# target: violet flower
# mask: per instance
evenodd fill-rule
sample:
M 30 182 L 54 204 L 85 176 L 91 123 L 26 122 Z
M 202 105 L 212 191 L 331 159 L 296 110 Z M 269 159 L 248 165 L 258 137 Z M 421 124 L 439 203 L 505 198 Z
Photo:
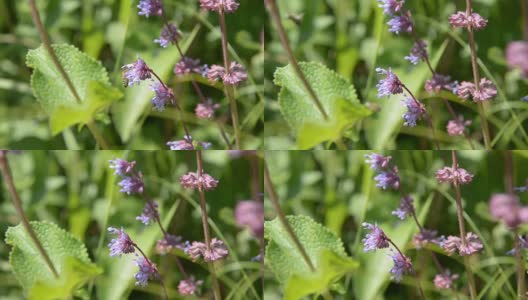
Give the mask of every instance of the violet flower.
M 525 77 L 528 76 L 528 41 L 513 41 L 508 44 L 506 48 L 506 62 L 510 68 L 516 68 L 520 69 Z
M 417 249 L 419 249 L 424 248 L 427 244 L 431 243 L 432 244 L 440 244 L 440 242 L 437 236 L 437 231 L 435 230 L 431 230 L 423 228 L 419 233 L 418 233 L 413 236 L 413 243 Z
M 441 183 L 446 182 L 454 184 L 467 184 L 471 182 L 474 176 L 466 170 L 462 168 L 444 167 L 436 172 L 436 176 L 437 180 Z
M 413 30 L 413 24 L 411 20 L 410 12 L 408 11 L 407 10 L 407 14 L 393 16 L 392 19 L 389 20 L 387 24 L 388 25 L 390 26 L 389 31 L 398 34 L 401 32 L 412 32 Z
M 110 256 L 121 256 L 122 254 L 135 253 L 134 243 L 131 239 L 128 234 L 126 234 L 122 227 L 119 231 L 119 229 L 111 227 L 109 227 L 108 230 L 111 234 L 117 234 L 116 238 L 112 239 L 108 246 L 110 249 Z
M 411 50 L 411 54 L 409 56 L 405 56 L 404 59 L 408 60 L 410 62 L 415 65 L 421 60 L 425 61 L 428 57 L 427 51 L 426 46 L 427 48 L 427 44 L 426 42 L 422 40 L 417 40 L 419 41 L 415 42 Z
M 159 39 L 155 39 L 153 43 L 158 43 L 161 47 L 166 48 L 170 43 L 174 43 L 178 41 L 181 37 L 181 35 L 178 29 L 175 24 L 171 23 L 168 23 L 168 24 L 164 26 L 161 32 L 160 37 Z
M 192 276 L 188 278 L 180 281 L 178 285 L 178 292 L 182 295 L 196 295 L 198 292 L 199 287 L 203 284 L 203 280 L 197 280 Z
M 366 229 L 372 231 L 366 235 L 362 241 L 364 245 L 364 252 L 376 251 L 376 249 L 389 248 L 389 239 L 381 228 L 376 225 L 373 225 L 369 223 L 363 223 L 362 226 Z
M 147 17 L 147 19 L 150 15 L 157 16 L 161 16 L 163 13 L 163 8 L 161 0 L 140 0 L 140 1 L 137 7 L 141 11 L 139 11 L 138 15 Z
M 123 76 L 126 81 L 126 86 L 131 86 L 135 84 L 139 84 L 141 80 L 151 79 L 151 70 L 145 62 L 145 61 L 138 57 L 134 63 L 124 65 L 122 68 L 124 73 Z
M 493 194 L 490 199 L 489 210 L 492 217 L 503 222 L 510 228 L 517 228 L 519 225 L 528 223 L 528 206 L 521 206 L 518 196 L 510 194 Z
M 404 121 L 404 126 L 414 127 L 417 125 L 417 121 L 423 118 L 423 114 L 424 115 L 426 111 L 425 106 L 421 103 L 415 100 L 411 97 L 407 97 L 401 102 L 406 106 L 407 110 L 402 116 Z
M 235 220 L 238 225 L 244 227 L 248 227 L 251 231 L 252 234 L 256 237 L 262 237 L 264 232 L 264 207 L 262 202 L 251 200 L 246 201 L 241 201 L 237 203 L 235 210 Z
M 136 285 L 144 287 L 148 285 L 148 280 L 159 279 L 159 274 L 156 265 L 148 260 L 142 256 L 133 261 L 138 266 L 139 270 L 134 276 L 136 280 Z
M 110 166 L 109 165 L 110 168 L 115 170 L 114 174 L 123 177 L 132 172 L 134 167 L 136 163 L 135 161 L 129 162 L 125 160 L 117 158 L 112 159 L 114 160 L 109 160 Z
M 212 238 L 210 245 L 209 250 L 206 249 L 203 253 L 203 257 L 206 262 L 211 262 L 215 261 L 220 260 L 226 257 L 229 253 L 227 247 L 223 241 L 216 238 Z
M 397 282 L 401 281 L 402 277 L 405 273 L 409 273 L 413 272 L 413 267 L 411 262 L 409 258 L 406 256 L 397 251 L 393 251 L 391 248 L 392 253 L 390 255 L 393 261 L 394 265 L 390 270 L 390 274 L 392 274 L 391 279 Z
M 192 189 L 196 189 L 201 188 L 207 191 L 214 189 L 218 185 L 218 180 L 206 173 L 202 173 L 200 177 L 196 172 L 189 172 L 180 177 L 180 184 L 185 188 Z
M 198 59 L 193 59 L 189 57 L 183 57 L 179 62 L 175 64 L 174 70 L 174 74 L 182 76 L 183 75 L 185 75 L 193 73 L 201 74 L 202 71 L 202 67 L 200 65 L 200 60 Z
M 430 93 L 436 93 L 441 92 L 439 91 L 443 89 L 452 91 L 452 85 L 450 81 L 450 77 L 436 73 L 435 73 L 432 78 L 426 81 L 425 86 L 425 90 Z
M 399 189 L 400 183 L 399 173 L 397 167 L 393 167 L 392 169 L 385 171 L 380 172 L 377 176 L 374 177 L 374 179 L 377 183 L 376 182 L 376 186 L 385 190 L 386 189 L 391 188 L 395 189 Z
M 182 237 L 174 235 L 168 234 L 162 239 L 157 241 L 156 246 L 156 250 L 160 255 L 164 255 L 168 253 L 174 248 L 178 248 L 182 250 L 186 249 L 185 248 L 185 242 L 182 241 Z
M 140 173 L 139 172 L 139 176 L 126 177 L 124 178 L 118 183 L 121 188 L 120 192 L 126 193 L 130 195 L 130 194 L 137 193 L 139 194 L 143 193 L 144 185 L 143 186 L 143 181 Z
M 183 139 L 182 140 L 172 141 L 167 142 L 167 146 L 169 146 L 169 149 L 172 150 L 194 150 L 195 148 L 192 141 L 192 137 L 190 136 L 185 135 Z
M 414 204 L 413 206 L 414 199 L 409 195 L 405 195 L 400 199 L 400 203 L 397 209 L 391 212 L 393 213 L 391 214 L 397 216 L 400 220 L 404 220 L 406 217 L 411 216 L 414 214 Z
M 399 94 L 403 93 L 403 85 L 397 76 L 392 72 L 390 67 L 388 71 L 384 69 L 380 68 L 376 68 L 376 72 L 387 77 L 381 80 L 376 86 L 378 90 L 377 98 L 381 98 L 384 96 L 389 96 L 392 94 Z
M 395 14 L 400 12 L 403 6 L 405 1 L 403 0 L 397 1 L 399 0 L 378 0 L 378 7 L 383 8 L 384 10 L 384 14 L 387 15 L 391 16 Z
M 159 111 L 163 111 L 165 107 L 168 103 L 171 103 L 175 100 L 173 90 L 165 85 L 158 81 L 156 81 L 150 86 L 151 88 L 155 93 L 154 99 L 153 97 L 151 101 L 153 105 L 155 110 Z
M 238 1 L 232 0 L 200 0 L 200 7 L 201 7 L 207 10 L 214 11 L 221 13 L 221 12 L 232 13 L 238 9 L 239 5 Z
M 214 116 L 215 111 L 220 108 L 220 104 L 218 103 L 213 103 L 211 99 L 207 99 L 207 101 L 206 102 L 202 102 L 197 105 L 195 109 L 195 113 L 198 118 L 203 119 L 212 119 Z
M 453 281 L 454 281 L 459 278 L 459 274 L 451 274 L 447 269 L 445 273 L 441 273 L 436 275 L 433 281 L 436 288 L 441 289 L 449 289 L 453 287 Z
M 159 215 L 158 209 L 158 205 L 156 201 L 148 201 L 145 205 L 141 215 L 135 218 L 138 220 L 142 222 L 143 224 L 148 225 L 152 222 L 155 222 Z
M 376 153 L 372 153 L 365 155 L 365 159 L 366 158 L 365 162 L 370 165 L 372 170 L 380 171 L 388 167 L 392 158 L 393 157 L 389 156 L 386 157 Z
M 467 126 L 471 125 L 472 121 L 470 120 L 464 120 L 463 116 L 459 116 L 458 119 L 453 120 L 449 120 L 447 126 L 447 131 L 449 135 L 454 136 L 464 135 Z
M 467 12 L 459 11 L 449 17 L 449 23 L 454 27 L 468 27 L 468 26 L 474 29 L 480 29 L 484 28 L 487 24 L 488 21 L 481 16 L 477 13 L 471 13 L 469 16 L 465 13 Z

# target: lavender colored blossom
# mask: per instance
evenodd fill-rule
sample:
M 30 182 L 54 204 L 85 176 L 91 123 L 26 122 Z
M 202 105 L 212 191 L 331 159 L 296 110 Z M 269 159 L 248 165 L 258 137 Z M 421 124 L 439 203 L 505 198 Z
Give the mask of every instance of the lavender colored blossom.
M 110 256 L 121 256 L 122 254 L 133 253 L 135 252 L 134 243 L 131 239 L 128 234 L 126 234 L 122 227 L 119 231 L 119 229 L 111 227 L 109 227 L 108 230 L 111 234 L 117 234 L 116 238 L 112 239 L 108 246 L 110 249 Z
M 469 99 L 470 96 L 472 96 L 475 90 L 475 86 L 473 83 L 465 81 L 463 81 L 457 86 L 456 90 L 456 94 L 461 98 L 465 99 Z
M 385 171 L 380 172 L 377 176 L 374 177 L 374 180 L 377 182 L 376 186 L 385 190 L 386 189 L 391 188 L 395 189 L 399 189 L 400 181 L 398 169 L 397 167 L 393 167 L 392 169 Z
M 476 253 L 481 251 L 483 249 L 483 245 L 478 236 L 472 232 L 468 232 L 466 235 L 465 244 L 461 243 L 460 242 L 459 249 L 459 254 L 462 256 L 468 256 Z
M 428 58 L 427 49 L 427 44 L 426 42 L 422 40 L 417 40 L 419 41 L 415 42 L 411 50 L 411 54 L 409 56 L 405 56 L 404 59 L 408 60 L 410 62 L 415 65 L 421 60 L 425 60 Z
M 413 24 L 411 20 L 410 12 L 408 11 L 407 10 L 407 14 L 393 16 L 392 19 L 389 20 L 387 24 L 388 25 L 390 26 L 389 31 L 398 34 L 401 32 L 412 32 L 413 30 Z
M 497 95 L 497 91 L 495 86 L 491 81 L 486 78 L 481 78 L 479 85 L 479 90 L 475 89 L 473 92 L 473 100 L 476 101 L 485 101 L 490 99 L 496 96 Z
M 477 13 L 471 13 L 469 16 L 465 13 L 467 12 L 459 11 L 449 17 L 449 21 L 452 26 L 455 27 L 468 27 L 468 26 L 474 29 L 480 29 L 484 28 L 487 24 L 487 20 L 485 19 Z
M 397 209 L 393 211 L 392 210 L 392 215 L 396 215 L 399 219 L 404 220 L 406 217 L 411 216 L 414 214 L 414 204 L 413 206 L 414 199 L 409 195 L 405 195 L 400 199 L 400 203 Z
M 169 24 L 165 25 L 160 34 L 160 38 L 154 40 L 154 43 L 158 43 L 161 47 L 166 48 L 170 43 L 174 43 L 178 41 L 181 37 L 181 35 L 178 29 L 175 24 L 171 23 L 167 23 Z
M 220 80 L 222 80 L 225 73 L 225 71 L 224 67 L 217 65 L 213 65 L 207 69 L 206 77 L 211 81 L 214 82 Z
M 528 76 L 528 41 L 514 41 L 507 44 L 506 50 L 506 62 L 510 68 L 516 68 L 520 69 L 525 77 Z M 523 101 L 528 101 L 527 99 Z
M 156 246 L 156 250 L 158 254 L 164 255 L 170 252 L 172 248 L 178 248 L 184 250 L 185 248 L 185 244 L 182 240 L 182 236 L 170 235 L 172 234 L 168 234 L 162 239 L 157 241 Z
M 180 177 L 180 182 L 184 188 L 195 189 L 202 188 L 205 190 L 211 190 L 217 187 L 218 181 L 207 173 L 203 173 L 200 177 L 198 174 L 194 172 L 190 172 Z
M 174 70 L 174 74 L 182 76 L 183 75 L 185 75 L 193 73 L 201 74 L 202 68 L 200 65 L 200 60 L 198 59 L 193 59 L 189 57 L 183 57 L 179 62 L 175 64 Z
M 448 269 L 445 273 L 441 273 L 436 275 L 433 281 L 436 288 L 441 289 L 449 289 L 453 287 L 453 281 L 454 281 L 459 278 L 459 274 L 451 274 Z
M 138 83 L 138 86 L 141 80 L 151 79 L 151 70 L 145 62 L 145 61 L 138 57 L 134 63 L 124 65 L 122 68 L 124 73 L 123 75 L 128 87 Z
M 264 232 L 264 207 L 262 202 L 251 200 L 246 201 L 241 201 L 237 203 L 235 210 L 235 218 L 236 222 L 239 226 L 246 227 L 246 226 L 250 229 L 252 234 L 256 237 L 262 237 Z
M 409 273 L 414 272 L 412 264 L 409 258 L 399 252 L 390 250 L 393 252 L 389 255 L 393 259 L 394 266 L 390 269 L 391 279 L 397 282 L 401 281 L 402 277 L 405 273 Z
M 455 236 L 448 236 L 441 244 L 440 246 L 442 247 L 448 256 L 450 256 L 454 254 L 458 249 L 459 245 L 461 244 L 461 240 L 459 237 Z
M 126 177 L 125 177 L 118 183 L 121 188 L 120 192 L 126 193 L 128 194 L 137 193 L 141 194 L 142 193 L 144 188 L 143 181 L 141 175 L 138 176 Z
M 220 260 L 226 257 L 229 253 L 227 247 L 223 241 L 216 238 L 213 238 L 211 241 L 210 246 L 208 250 L 206 249 L 203 253 L 203 257 L 205 261 L 210 262 Z
M 190 256 L 192 261 L 195 261 L 201 257 L 202 257 L 205 252 L 207 247 L 205 243 L 201 242 L 193 241 L 187 248 L 186 246 L 185 253 L 186 253 Z
M 370 165 L 372 170 L 380 171 L 388 167 L 392 158 L 393 157 L 389 156 L 386 157 L 379 154 L 373 153 L 365 155 L 366 160 L 365 161 L 365 162 Z
M 403 93 L 403 85 L 397 76 L 392 72 L 390 67 L 388 71 L 384 69 L 380 68 L 376 68 L 376 72 L 387 77 L 381 80 L 376 86 L 378 90 L 377 98 L 381 98 L 384 96 L 389 96 L 392 94 L 398 94 Z
M 474 176 L 466 170 L 462 168 L 444 167 L 436 172 L 436 178 L 440 183 L 444 182 L 448 182 L 454 184 L 467 184 L 471 182 Z
M 528 102 L 528 96 L 525 96 L 520 99 L 520 100 L 524 102 Z
M 110 168 L 115 170 L 114 175 L 118 175 L 123 177 L 132 172 L 134 167 L 136 163 L 135 161 L 129 162 L 125 160 L 116 158 L 112 159 L 114 160 L 109 160 L 110 166 L 109 165 Z
M 165 85 L 158 81 L 156 81 L 150 86 L 151 88 L 155 93 L 154 99 L 153 97 L 151 101 L 153 105 L 155 110 L 159 111 L 163 111 L 166 104 L 171 103 L 175 100 L 173 90 Z
M 223 82 L 228 85 L 237 85 L 246 80 L 247 80 L 247 72 L 245 68 L 240 64 L 236 62 L 232 61 L 230 67 L 229 66 L 229 71 L 224 74 L 223 78 Z
M 406 112 L 402 115 L 404 122 L 404 126 L 414 127 L 417 125 L 417 121 L 423 118 L 423 114 L 424 115 L 426 111 L 425 106 L 421 103 L 415 100 L 411 97 L 406 97 L 402 102 L 406 107 L 407 108 L 407 112 Z
M 167 142 L 167 146 L 169 146 L 169 149 L 172 150 L 194 150 L 195 148 L 192 141 L 192 137 L 190 136 L 185 135 L 183 139 L 182 140 L 172 141 Z
M 213 103 L 211 99 L 207 99 L 207 101 L 205 102 L 200 103 L 196 106 L 195 111 L 196 116 L 201 119 L 212 119 L 214 116 L 215 111 L 220 108 L 220 104 L 218 103 Z
M 510 228 L 516 228 L 522 224 L 528 223 L 528 207 L 524 206 L 522 207 L 518 196 L 511 194 L 493 194 L 490 199 L 489 209 L 491 214 L 493 218 L 500 220 L 506 224 Z
M 436 93 L 440 92 L 440 90 L 444 89 L 448 90 L 452 90 L 452 86 L 450 81 L 450 77 L 436 73 L 435 73 L 432 78 L 426 81 L 425 86 L 425 90 L 430 93 Z
M 140 0 L 140 1 L 137 7 L 141 11 L 139 11 L 138 15 L 147 17 L 147 19 L 150 15 L 157 16 L 161 16 L 163 13 L 163 8 L 161 0 Z
M 389 248 L 389 239 L 381 228 L 376 225 L 373 225 L 369 223 L 363 223 L 362 226 L 366 229 L 371 231 L 370 233 L 366 234 L 364 239 L 362 239 L 364 246 L 364 252 L 375 251 L 376 249 Z
M 180 281 L 178 285 L 178 292 L 182 295 L 196 295 L 198 292 L 199 287 L 203 284 L 203 280 L 197 280 L 192 276 L 188 278 Z
M 418 233 L 414 235 L 413 240 L 413 244 L 414 244 L 416 248 L 420 249 L 424 247 L 429 243 L 438 244 L 440 243 L 438 238 L 437 235 L 437 231 L 435 230 L 431 230 L 423 228 L 419 233 Z
M 378 0 L 378 7 L 383 8 L 384 10 L 384 14 L 391 16 L 395 14 L 400 12 L 405 2 L 404 0 L 399 1 L 397 0 Z
M 148 201 L 145 205 L 141 215 L 135 218 L 138 220 L 142 222 L 143 224 L 148 225 L 152 222 L 155 222 L 158 217 L 159 217 L 158 206 L 157 202 L 153 201 Z
M 458 119 L 453 120 L 449 120 L 447 126 L 447 131 L 449 135 L 453 136 L 464 135 L 467 126 L 471 125 L 472 121 L 470 120 L 464 120 L 463 116 L 459 116 Z
M 159 278 L 159 274 L 156 265 L 148 260 L 141 256 L 134 260 L 135 264 L 137 265 L 139 269 L 138 272 L 133 276 L 136 280 L 136 285 L 138 285 L 144 287 L 148 285 L 148 280 L 157 279 Z
M 200 6 L 205 9 L 208 10 L 215 11 L 219 13 L 224 12 L 228 13 L 232 13 L 238 9 L 239 5 L 238 1 L 233 0 L 200 0 Z

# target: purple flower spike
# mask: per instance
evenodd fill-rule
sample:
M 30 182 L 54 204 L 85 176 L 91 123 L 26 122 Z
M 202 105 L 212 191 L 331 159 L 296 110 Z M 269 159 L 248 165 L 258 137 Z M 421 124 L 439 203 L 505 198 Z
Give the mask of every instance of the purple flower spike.
M 150 15 L 157 16 L 161 16 L 163 13 L 163 8 L 161 0 L 141 0 L 138 5 L 137 7 L 141 11 L 139 11 L 138 15 L 147 17 L 147 19 Z
M 433 92 L 437 93 L 442 89 L 448 90 L 452 91 L 452 84 L 450 81 L 450 77 L 435 73 L 432 78 L 426 81 L 425 86 L 425 90 L 428 92 L 433 93 Z
M 421 103 L 417 101 L 410 97 L 408 97 L 401 101 L 406 107 L 407 108 L 407 112 L 403 114 L 404 123 L 403 125 L 405 126 L 414 127 L 417 125 L 417 121 L 421 119 L 423 119 L 422 118 L 426 111 L 425 106 Z
M 211 190 L 217 187 L 218 181 L 207 173 L 202 173 L 201 178 L 196 172 L 190 172 L 180 177 L 180 182 L 184 188 L 193 189 L 202 188 L 205 190 Z
M 449 120 L 449 121 L 447 125 L 447 131 L 449 135 L 454 136 L 464 135 L 467 126 L 471 125 L 472 121 L 470 120 L 464 120 L 463 116 L 459 116 L 458 119 L 453 120 Z
M 391 279 L 397 282 L 400 282 L 404 274 L 409 272 L 413 272 L 413 267 L 411 262 L 409 258 L 399 252 L 390 250 L 392 251 L 392 252 L 390 256 L 394 262 L 394 266 L 390 269 L 390 274 L 392 274 Z
M 369 223 L 363 223 L 362 226 L 366 229 L 372 231 L 366 235 L 362 241 L 364 245 L 364 252 L 376 251 L 376 249 L 389 248 L 389 240 L 382 229 L 376 225 L 373 225 Z
M 232 13 L 237 10 L 238 6 L 239 8 L 239 3 L 236 2 L 238 1 L 232 0 L 200 0 L 200 6 L 205 9 L 218 12 L 219 13 L 221 12 Z
M 172 23 L 167 23 L 169 24 L 165 25 L 161 32 L 160 37 L 159 39 L 155 39 L 154 42 L 160 44 L 161 47 L 166 48 L 170 43 L 174 43 L 178 41 L 181 37 L 180 33 L 177 27 Z
M 193 141 L 191 136 L 186 136 L 188 135 L 184 136 L 183 140 L 171 141 L 167 142 L 167 146 L 168 145 L 170 150 L 195 150 L 194 146 L 192 142 Z
M 203 280 L 194 280 L 196 279 L 192 276 L 188 278 L 180 281 L 178 285 L 178 292 L 182 295 L 196 295 L 200 286 L 203 284 Z
M 210 245 L 209 250 L 206 249 L 203 253 L 203 257 L 205 261 L 210 262 L 220 260 L 226 257 L 229 253 L 227 247 L 222 240 L 216 239 L 218 238 L 213 238 Z
M 166 86 L 158 81 L 156 81 L 151 85 L 151 89 L 155 92 L 155 96 L 156 97 L 152 98 L 151 102 L 154 106 L 154 109 L 158 111 L 163 111 L 166 104 L 171 103 L 174 101 L 174 94 L 172 89 Z
M 175 64 L 174 70 L 173 70 L 176 75 L 180 75 L 180 76 L 189 74 L 194 73 L 201 74 L 202 72 L 202 68 L 200 65 L 200 60 L 198 59 L 194 59 L 187 57 L 183 57 L 179 62 Z
M 251 200 L 247 201 L 242 201 L 238 202 L 235 211 L 235 219 L 237 224 L 244 227 L 247 226 L 255 237 L 262 237 L 264 230 L 264 207 L 262 202 Z
M 474 176 L 466 170 L 462 168 L 458 168 L 454 169 L 451 167 L 444 167 L 436 172 L 436 178 L 440 183 L 444 182 L 448 182 L 454 184 L 467 184 L 471 182 Z
M 238 63 L 233 61 L 231 64 L 229 68 L 229 72 L 225 73 L 223 77 L 223 82 L 228 85 L 237 85 L 244 81 L 248 78 L 246 70 L 242 65 Z
M 453 281 L 454 281 L 459 278 L 459 274 L 451 274 L 447 269 L 445 273 L 437 274 L 434 279 L 433 281 L 436 288 L 441 289 L 449 289 L 453 287 Z
M 143 224 L 148 225 L 152 222 L 155 222 L 158 217 L 159 217 L 158 206 L 157 202 L 153 201 L 148 201 L 145 205 L 141 215 L 135 218 L 138 220 L 142 222 Z
M 122 254 L 133 253 L 135 252 L 134 243 L 128 235 L 124 232 L 123 228 L 119 229 L 111 227 L 109 227 L 107 231 L 113 234 L 117 234 L 116 238 L 112 239 L 108 246 L 110 249 L 110 256 L 121 256 Z
M 480 101 L 485 101 L 490 99 L 496 96 L 497 95 L 497 91 L 495 86 L 491 81 L 486 78 L 481 78 L 479 85 L 479 89 L 473 91 L 473 100 L 477 102 Z
M 395 0 L 378 0 L 378 7 L 379 7 L 384 9 L 384 14 L 387 15 L 391 16 L 399 12 L 402 8 L 405 2 L 404 0 L 399 1 Z
M 377 182 L 376 186 L 385 190 L 386 189 L 391 188 L 395 189 L 399 189 L 400 183 L 399 173 L 397 167 L 393 167 L 393 170 L 383 171 L 373 178 Z
M 392 94 L 399 94 L 403 92 L 403 86 L 401 82 L 397 76 L 393 73 L 391 69 L 387 70 L 380 68 L 376 68 L 376 72 L 386 76 L 386 78 L 379 81 L 379 82 L 376 86 L 378 90 L 377 98 L 381 98 L 385 96 L 389 96 Z
M 154 279 L 158 279 L 159 278 L 159 274 L 156 265 L 143 257 L 138 257 L 138 259 L 133 261 L 135 262 L 135 263 L 139 268 L 138 272 L 133 276 L 136 280 L 136 285 L 140 285 L 140 286 L 144 287 L 148 285 L 148 280 Z
M 408 56 L 406 56 L 403 58 L 409 61 L 413 64 L 416 65 L 420 60 L 424 60 L 424 61 L 428 58 L 427 49 L 426 50 L 427 45 L 425 41 L 421 40 L 418 40 L 418 41 L 414 43 L 414 45 L 411 50 L 411 54 Z
M 390 162 L 392 158 L 393 157 L 389 156 L 386 157 L 376 153 L 366 154 L 365 157 L 366 158 L 365 162 L 370 165 L 372 170 L 380 171 L 389 167 Z
M 414 235 L 413 239 L 413 243 L 417 249 L 420 249 L 424 247 L 428 244 L 431 243 L 436 244 L 440 243 L 437 237 L 437 231 L 435 230 L 423 229 L 422 231 Z
M 134 167 L 136 163 L 135 161 L 129 162 L 125 160 L 116 158 L 112 160 L 109 160 L 110 166 L 109 165 L 110 168 L 115 170 L 114 175 L 118 175 L 123 177 L 132 172 Z
M 139 177 L 133 176 L 135 177 L 127 177 L 123 178 L 123 180 L 119 182 L 119 186 L 121 186 L 121 188 L 120 192 L 126 193 L 130 195 L 130 194 L 135 193 L 139 193 L 139 194 L 143 193 L 144 186 L 143 183 L 141 176 Z
M 411 16 L 409 11 L 407 11 L 407 14 L 393 16 L 393 18 L 389 20 L 390 21 L 386 24 L 390 26 L 389 31 L 398 34 L 401 32 L 412 32 L 413 30 L 413 24 L 411 20 Z
M 121 68 L 125 71 L 123 75 L 128 87 L 138 83 L 138 86 L 141 80 L 151 79 L 151 70 L 145 62 L 145 61 L 138 57 L 135 63 L 125 65 Z
M 413 199 L 410 195 L 406 195 L 400 199 L 400 203 L 398 208 L 394 211 L 393 210 L 392 215 L 396 215 L 399 219 L 403 220 L 407 217 L 413 215 L 414 211 Z
M 220 108 L 220 104 L 218 103 L 214 104 L 211 99 L 207 99 L 207 101 L 205 102 L 200 103 L 196 106 L 195 111 L 196 116 L 201 119 L 212 119 L 214 116 L 215 111 Z

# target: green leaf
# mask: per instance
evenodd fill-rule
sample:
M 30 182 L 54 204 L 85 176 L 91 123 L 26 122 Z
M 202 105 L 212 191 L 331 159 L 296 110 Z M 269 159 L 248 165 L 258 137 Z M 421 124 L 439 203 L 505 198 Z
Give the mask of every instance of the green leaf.
M 75 124 L 85 124 L 93 119 L 95 114 L 104 109 L 112 103 L 122 97 L 122 93 L 118 89 L 111 87 L 107 72 L 100 62 L 90 57 L 73 46 L 65 44 L 51 45 L 61 64 L 70 78 L 82 102 L 78 103 L 52 60 L 43 46 L 29 51 L 26 57 L 26 65 L 34 69 L 31 79 L 31 86 L 36 99 L 50 117 L 50 127 L 53 134 L 57 134 L 66 128 Z
M 295 73 L 291 65 L 276 70 L 274 81 L 276 85 L 281 86 L 281 90 L 279 94 L 279 104 L 284 117 L 297 136 L 297 144 L 300 149 L 306 149 L 311 148 L 325 141 L 335 141 L 343 135 L 343 131 L 350 128 L 359 120 L 369 116 L 372 112 L 359 102 L 353 85 L 340 75 L 319 63 L 313 62 L 300 62 L 299 66 L 317 95 L 329 117 L 329 121 L 325 121 L 309 95 L 302 82 Z
M 10 244 L 13 248 L 10 254 L 10 262 L 16 277 L 20 282 L 30 299 L 63 299 L 68 297 L 89 280 L 102 272 L 96 265 L 91 262 L 84 244 L 69 233 L 52 223 L 34 221 L 30 223 L 37 237 L 41 242 L 50 259 L 60 275 L 58 279 L 56 279 L 28 234 L 21 224 L 14 227 L 9 227 L 6 233 L 6 243 Z
M 333 232 L 305 216 L 287 216 L 287 219 L 315 267 L 316 271 L 311 271 L 287 233 L 278 219 L 265 222 L 265 236 L 269 241 L 266 251 L 265 260 L 278 279 L 284 286 L 284 297 L 288 300 L 298 299 L 310 294 L 321 294 L 333 288 L 334 284 L 344 275 L 352 271 L 358 267 L 358 262 L 347 256 L 342 242 Z

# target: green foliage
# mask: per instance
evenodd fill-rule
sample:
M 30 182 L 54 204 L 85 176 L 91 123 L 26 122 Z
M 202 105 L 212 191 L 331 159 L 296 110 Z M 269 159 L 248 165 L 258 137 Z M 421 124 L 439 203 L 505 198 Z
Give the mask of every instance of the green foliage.
M 358 263 L 347 255 L 344 249 L 342 241 L 331 231 L 306 216 L 287 216 L 287 220 L 291 225 L 295 234 L 305 249 L 316 271 L 312 272 L 278 218 L 272 221 L 265 221 L 265 238 L 269 240 L 266 250 L 265 260 L 278 279 L 284 286 L 284 297 L 288 300 L 296 300 L 310 294 L 322 294 L 332 289 L 335 283 L 345 275 L 358 267 Z
M 10 263 L 17 278 L 25 289 L 29 299 L 64 299 L 71 296 L 88 281 L 102 272 L 89 258 L 84 244 L 73 236 L 53 223 L 34 221 L 30 223 L 35 232 L 36 236 L 40 241 L 51 259 L 53 264 L 60 276 L 55 278 L 39 251 L 21 224 L 9 228 L 6 233 L 6 243 L 10 244 L 13 248 L 10 254 Z
M 101 63 L 90 57 L 71 45 L 59 44 L 52 47 L 59 61 L 68 75 L 82 101 L 78 103 L 43 45 L 28 52 L 26 59 L 27 66 L 35 69 L 31 78 L 31 86 L 36 97 L 50 118 L 50 127 L 53 135 L 59 133 L 68 127 L 75 124 L 85 124 L 92 121 L 96 113 L 106 108 L 113 102 L 122 97 L 121 92 L 111 86 L 106 70 Z
M 324 120 L 322 114 L 317 108 L 303 84 L 294 71 L 293 67 L 289 65 L 278 69 L 275 73 L 275 84 L 281 87 L 279 95 L 279 103 L 284 117 L 297 136 L 297 144 L 300 149 L 306 149 L 311 148 L 325 141 L 335 141 L 341 138 L 345 130 L 350 128 L 358 121 L 370 115 L 371 111 L 359 102 L 354 87 L 344 78 L 321 64 L 313 62 L 302 62 L 298 65 L 308 81 L 328 115 L 328 121 Z

